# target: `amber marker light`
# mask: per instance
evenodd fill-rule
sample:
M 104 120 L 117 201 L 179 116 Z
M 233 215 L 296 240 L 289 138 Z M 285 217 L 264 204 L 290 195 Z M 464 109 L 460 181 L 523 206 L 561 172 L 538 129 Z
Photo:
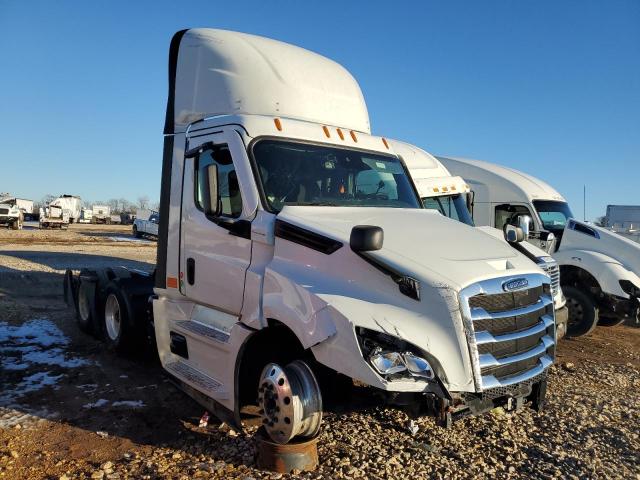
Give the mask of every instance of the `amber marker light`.
M 330 132 L 327 126 L 324 126 L 322 127 L 326 137 L 329 138 L 330 138 Z
M 282 131 L 282 127 L 281 122 L 279 118 L 275 118 L 274 121 L 274 123 L 278 131 Z

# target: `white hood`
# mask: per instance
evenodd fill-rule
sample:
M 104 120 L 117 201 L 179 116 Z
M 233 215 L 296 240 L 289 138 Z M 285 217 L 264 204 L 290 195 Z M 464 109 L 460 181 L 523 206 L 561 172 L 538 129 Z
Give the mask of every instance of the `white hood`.
M 601 227 L 571 219 L 567 224 L 564 230 L 560 246 L 558 250 L 560 251 L 568 249 L 580 249 L 594 251 L 610 257 L 616 260 L 629 270 L 640 277 L 640 244 L 632 241 L 618 234 Z M 579 226 L 585 227 L 587 232 L 593 231 L 595 236 L 570 228 L 572 222 Z
M 445 217 L 432 210 L 358 207 L 293 207 L 287 206 L 279 213 L 278 218 L 342 241 L 348 249 L 351 230 L 356 225 L 372 225 L 381 227 L 384 231 L 383 249 L 371 253 L 372 257 L 379 258 L 403 272 L 413 273 L 434 281 L 446 280 L 449 284 L 460 289 L 473 282 L 488 278 L 525 273 L 540 273 L 534 263 L 508 246 L 506 243 L 460 222 Z

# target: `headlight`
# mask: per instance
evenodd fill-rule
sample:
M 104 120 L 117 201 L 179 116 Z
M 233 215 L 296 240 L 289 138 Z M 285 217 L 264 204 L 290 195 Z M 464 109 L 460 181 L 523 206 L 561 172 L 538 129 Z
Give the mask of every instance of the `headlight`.
M 381 376 L 410 377 L 417 377 L 428 380 L 434 380 L 437 366 L 431 358 L 427 359 L 428 355 L 413 345 L 399 338 L 379 332 L 358 327 L 356 331 L 363 356 Z

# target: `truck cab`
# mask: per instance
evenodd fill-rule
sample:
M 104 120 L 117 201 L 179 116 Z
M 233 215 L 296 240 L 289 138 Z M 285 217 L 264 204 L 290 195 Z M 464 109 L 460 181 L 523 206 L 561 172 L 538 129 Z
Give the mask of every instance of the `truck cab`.
M 91 301 L 102 305 L 105 340 L 118 350 L 134 343 L 127 335 L 139 320 L 137 299 L 152 297 L 151 321 L 162 366 L 182 389 L 214 413 L 240 429 L 243 407 L 256 405 L 267 435 L 277 443 L 313 436 L 319 432 L 324 394 L 346 395 L 341 386 L 355 381 L 414 414 L 433 414 L 441 425 L 500 406 L 513 410 L 528 405 L 541 410 L 544 403 L 547 372 L 555 357 L 555 320 L 551 280 L 535 264 L 498 239 L 422 207 L 416 188 L 402 160 L 387 139 L 371 134 L 367 109 L 360 87 L 347 70 L 331 60 L 298 47 L 262 37 L 214 29 L 192 29 L 177 33 L 171 42 L 156 266 L 153 291 L 145 296 L 147 279 L 136 273 L 100 272 L 86 273 L 98 288 L 86 288 L 68 271 L 65 281 L 68 302 L 75 301 L 83 322 L 91 317 Z
M 560 286 L 560 273 L 558 264 L 547 252 L 528 242 L 524 242 L 523 237 L 511 242 L 507 241 L 503 227 L 499 229 L 488 226 L 476 226 L 474 222 L 469 208 L 474 202 L 473 194 L 465 179 L 459 176 L 453 176 L 436 157 L 416 146 L 396 140 L 389 140 L 398 156 L 405 162 L 415 184 L 422 202 L 425 208 L 434 210 L 447 217 L 473 227 L 505 242 L 519 253 L 532 261 L 551 278 L 553 287 L 554 307 L 556 311 L 556 331 L 558 339 L 562 338 L 566 332 L 568 313 L 565 299 Z
M 577 220 L 563 196 L 545 182 L 517 170 L 483 161 L 448 157 L 437 157 L 453 174 L 464 176 L 474 194 L 473 217 L 477 224 L 491 226 L 500 229 L 509 224 L 518 224 L 526 219 L 530 229 L 528 241 L 550 253 L 560 266 L 562 288 L 566 296 L 569 309 L 568 334 L 576 336 L 591 332 L 596 325 L 615 325 L 628 320 L 635 323 L 640 322 L 640 245 L 601 227 Z

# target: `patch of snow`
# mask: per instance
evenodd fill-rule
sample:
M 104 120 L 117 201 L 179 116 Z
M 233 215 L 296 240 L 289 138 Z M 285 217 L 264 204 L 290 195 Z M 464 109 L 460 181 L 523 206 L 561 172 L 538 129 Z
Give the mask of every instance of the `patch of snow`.
M 67 345 L 70 341 L 57 326 L 53 322 L 43 319 L 29 320 L 20 326 L 10 326 L 4 322 L 0 322 L 0 342 L 3 343 L 9 341 L 15 342 L 19 344 L 31 344 L 46 347 L 54 345 Z
M 109 400 L 105 399 L 100 399 L 95 402 L 93 402 L 83 405 L 83 408 L 87 409 L 98 408 L 103 407 L 109 404 Z
M 36 364 L 57 365 L 64 368 L 75 368 L 89 364 L 90 362 L 84 359 L 78 358 L 76 357 L 66 358 L 63 350 L 58 348 L 55 348 L 47 350 L 28 353 L 22 356 L 23 360 Z
M 112 403 L 113 408 L 114 407 L 123 407 L 138 408 L 142 408 L 146 405 L 142 401 L 138 400 L 134 401 L 126 400 L 124 401 L 116 401 Z

